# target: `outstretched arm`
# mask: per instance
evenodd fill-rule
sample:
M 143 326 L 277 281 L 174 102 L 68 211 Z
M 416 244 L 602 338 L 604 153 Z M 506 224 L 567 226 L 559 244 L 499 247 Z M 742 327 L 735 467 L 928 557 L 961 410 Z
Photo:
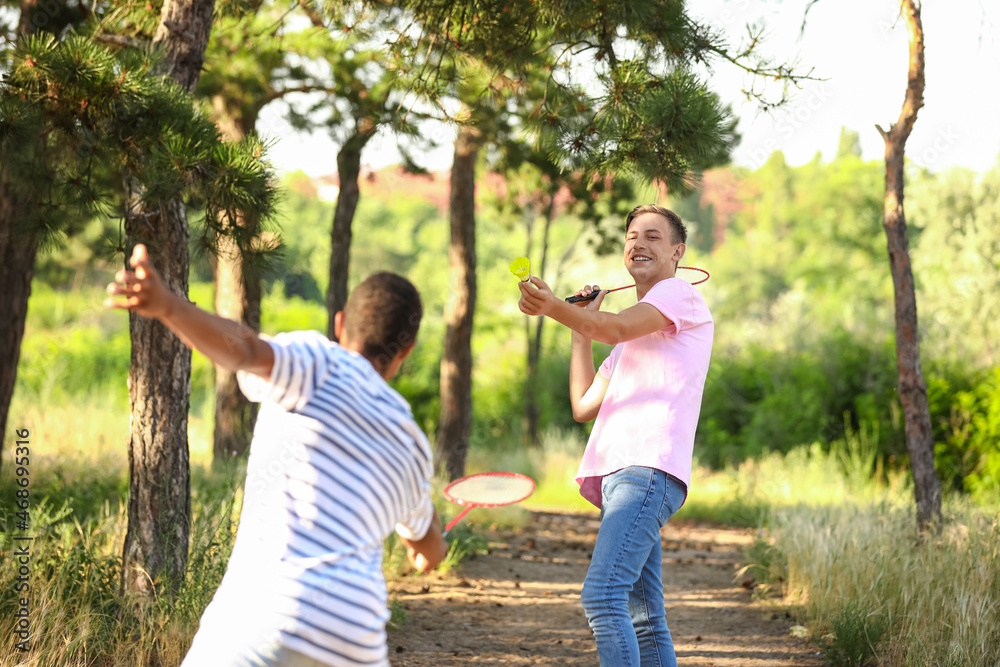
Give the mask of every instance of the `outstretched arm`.
M 646 303 L 639 303 L 618 313 L 609 313 L 590 308 L 582 308 L 555 297 L 548 285 L 539 278 L 532 276 L 529 283 L 520 281 L 519 286 L 522 295 L 519 304 L 520 310 L 530 315 L 546 315 L 589 339 L 610 344 L 616 344 L 633 340 L 665 328 L 670 322 L 656 307 Z
M 107 290 L 113 296 L 125 296 L 123 302 L 110 298 L 104 302 L 106 307 L 130 310 L 145 317 L 159 320 L 179 337 L 185 345 L 202 353 L 217 365 L 235 371 L 242 370 L 266 378 L 270 377 L 274 359 L 272 348 L 249 327 L 204 311 L 170 291 L 150 262 L 148 253 L 144 245 L 140 244 L 135 247 L 130 263 L 135 271 L 119 271 L 115 276 L 116 282 L 109 284 Z

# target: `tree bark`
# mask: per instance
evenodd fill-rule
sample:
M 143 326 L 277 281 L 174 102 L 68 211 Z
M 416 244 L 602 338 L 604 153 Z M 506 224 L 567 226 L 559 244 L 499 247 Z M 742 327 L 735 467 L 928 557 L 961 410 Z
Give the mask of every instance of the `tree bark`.
M 472 364 L 471 341 L 476 296 L 475 209 L 475 168 L 482 141 L 482 133 L 475 126 L 463 126 L 458 131 L 451 174 L 450 213 L 451 242 L 449 247 L 450 293 L 445 312 L 446 332 L 443 358 L 441 364 L 441 410 L 437 436 L 437 458 L 451 481 L 463 476 L 471 431 L 472 417 Z
M 238 246 L 232 237 L 224 236 L 219 241 L 218 255 L 214 264 L 215 308 L 218 315 L 241 323 L 255 332 L 260 332 L 260 312 L 261 290 L 259 276 L 244 269 L 244 258 Z M 248 450 L 257 413 L 257 404 L 250 402 L 239 388 L 235 372 L 215 365 L 215 394 L 216 398 L 213 451 L 213 463 L 225 461 L 244 454 Z M 237 224 L 246 225 L 245 221 L 241 215 Z
M 0 378 L 0 468 L 2 468 L 2 457 L 10 406 L 16 381 L 17 372 L 37 254 L 38 242 L 37 236 L 32 233 L 21 233 L 19 228 L 24 220 L 29 203 L 12 188 L 12 177 L 9 170 L 9 161 L 0 157 L 0 284 L 3 288 L 0 292 Z M 34 32 L 34 25 L 31 19 L 37 7 L 37 0 L 24 0 L 21 5 L 17 33 L 18 39 Z
M 187 434 L 191 365 L 191 351 L 160 322 L 129 313 L 132 350 L 128 383 L 131 408 L 130 438 L 128 445 L 130 484 L 127 531 L 123 553 L 122 585 L 125 590 L 149 594 L 166 582 L 170 590 L 176 590 L 186 566 L 190 515 L 190 484 Z M 186 297 L 188 286 L 188 229 L 184 204 L 179 200 L 168 203 L 159 211 L 126 215 L 125 229 L 131 244 L 146 243 L 152 263 L 161 273 L 166 284 L 173 292 Z
M 37 251 L 37 237 L 30 233 L 18 233 L 17 228 L 25 215 L 26 202 L 11 188 L 9 171 L 5 163 L 0 165 L 0 284 L 3 288 L 0 292 L 0 392 L 0 449 L 3 445 L 10 406 L 16 381 L 16 375 L 25 326 Z
M 122 588 L 129 591 L 150 594 L 164 582 L 171 593 L 180 584 L 187 562 L 190 517 L 190 482 L 187 422 L 190 390 L 191 352 L 160 322 L 130 314 L 131 366 L 128 380 L 131 408 L 129 449 L 130 483 L 127 532 L 123 552 Z M 126 178 L 127 204 L 125 226 L 129 247 L 141 242 L 146 244 L 153 265 L 159 269 L 169 290 L 186 297 L 188 288 L 188 226 L 184 202 L 179 198 L 149 211 Z M 161 11 L 161 21 L 153 41 L 166 52 L 161 74 L 169 75 L 190 92 L 195 91 L 211 29 L 214 0 L 167 0 Z
M 909 66 L 907 91 L 900 116 L 887 133 L 878 127 L 885 143 L 886 183 L 884 202 L 884 228 L 886 233 L 890 267 L 894 285 L 897 360 L 899 379 L 898 391 L 903 409 L 906 442 L 912 468 L 919 531 L 941 527 L 941 486 L 935 467 L 933 437 L 925 382 L 922 374 L 919 345 L 919 334 L 914 282 L 908 248 L 908 234 L 904 210 L 904 149 L 919 110 L 923 105 L 924 77 L 924 53 L 922 25 L 919 5 L 913 0 L 903 0 L 902 8 L 909 35 Z
M 219 241 L 218 253 L 213 264 L 213 277 L 215 289 L 215 310 L 218 315 L 239 322 L 255 332 L 260 332 L 261 298 L 260 278 L 255 272 L 246 270 L 244 258 L 237 243 L 229 236 L 223 236 Z M 213 437 L 213 465 L 245 454 L 249 447 L 258 410 L 257 404 L 249 401 L 239 388 L 235 373 L 225 368 L 215 365 L 215 417 Z M 259 109 L 241 109 L 238 101 L 231 103 L 220 94 L 212 99 L 217 116 L 217 126 L 225 139 L 232 142 L 242 141 L 254 128 Z M 241 214 L 235 223 L 243 228 L 249 224 Z
M 347 301 L 348 291 L 350 250 L 352 239 L 352 223 L 360 197 L 359 184 L 362 150 L 375 133 L 376 127 L 370 123 L 363 123 L 345 143 L 338 153 L 337 160 L 339 187 L 331 234 L 331 258 L 327 298 L 328 320 L 328 337 L 332 340 L 337 340 L 334 330 L 334 315 L 343 309 Z
M 170 76 L 189 92 L 194 92 L 199 78 L 211 31 L 215 0 L 166 0 L 161 10 L 160 22 L 152 44 L 164 50 L 165 56 L 163 67 L 159 74 Z

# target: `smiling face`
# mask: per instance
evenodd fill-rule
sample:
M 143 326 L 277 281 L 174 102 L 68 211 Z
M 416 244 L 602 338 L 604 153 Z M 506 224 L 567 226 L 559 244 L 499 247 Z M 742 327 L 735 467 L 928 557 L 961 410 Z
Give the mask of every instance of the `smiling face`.
M 624 251 L 624 259 L 625 267 L 636 281 L 639 297 L 643 296 L 647 290 L 661 280 L 674 276 L 677 264 L 683 255 L 686 247 L 683 242 L 676 242 L 670 223 L 663 215 L 653 212 L 644 212 L 633 218 L 627 229 Z

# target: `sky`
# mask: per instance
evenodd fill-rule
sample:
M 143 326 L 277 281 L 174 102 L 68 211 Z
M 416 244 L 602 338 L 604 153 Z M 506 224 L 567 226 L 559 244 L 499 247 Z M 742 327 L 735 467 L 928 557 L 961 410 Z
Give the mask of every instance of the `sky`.
M 766 28 L 762 52 L 780 62 L 798 61 L 803 70 L 813 69 L 812 76 L 822 80 L 804 82 L 784 108 L 763 114 L 756 103 L 746 101 L 740 90 L 751 83 L 740 68 L 719 62 L 706 74 L 710 87 L 731 105 L 739 120 L 738 131 L 742 138 L 732 157 L 733 164 L 757 169 L 774 150 L 781 150 L 791 165 L 807 163 L 820 151 L 826 161 L 835 155 L 842 125 L 859 133 L 863 159 L 883 159 L 884 144 L 875 124 L 887 130 L 899 115 L 906 89 L 908 52 L 906 28 L 896 0 L 819 0 L 809 11 L 804 34 L 799 34 L 808 0 L 688 0 L 691 15 L 723 31 L 733 43 L 740 39 L 748 22 L 763 21 Z M 924 3 L 922 10 L 925 39 L 926 80 L 925 101 L 905 150 L 908 158 L 934 172 L 958 166 L 982 172 L 1000 163 L 1000 4 L 992 0 L 953 0 Z M 335 172 L 338 146 L 325 132 L 308 134 L 294 131 L 283 119 L 284 105 L 275 102 L 264 109 L 257 129 L 277 141 L 269 156 L 280 171 L 302 170 L 315 177 Z M 450 167 L 454 129 L 443 125 L 431 130 L 441 142 L 440 148 L 423 153 L 420 160 L 424 167 L 437 170 Z M 362 162 L 377 169 L 400 161 L 394 139 L 380 135 L 366 147 Z

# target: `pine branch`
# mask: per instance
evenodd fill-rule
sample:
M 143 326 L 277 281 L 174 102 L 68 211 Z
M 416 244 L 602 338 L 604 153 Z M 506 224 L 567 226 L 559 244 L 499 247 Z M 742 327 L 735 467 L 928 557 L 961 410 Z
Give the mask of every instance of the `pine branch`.
M 147 49 L 149 46 L 149 42 L 143 41 L 135 38 L 122 35 L 106 33 L 98 33 L 93 36 L 96 41 L 117 46 L 124 48 Z

